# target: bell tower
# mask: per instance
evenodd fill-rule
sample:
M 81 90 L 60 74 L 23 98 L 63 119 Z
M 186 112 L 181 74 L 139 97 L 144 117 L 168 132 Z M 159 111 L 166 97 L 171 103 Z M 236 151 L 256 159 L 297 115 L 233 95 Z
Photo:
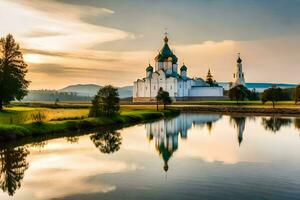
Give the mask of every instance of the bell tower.
M 233 78 L 234 78 L 233 85 L 233 86 L 240 85 L 244 85 L 245 87 L 245 82 L 244 73 L 242 67 L 242 60 L 240 56 L 240 53 L 238 53 L 238 56 L 236 68 L 236 73 L 234 73 Z

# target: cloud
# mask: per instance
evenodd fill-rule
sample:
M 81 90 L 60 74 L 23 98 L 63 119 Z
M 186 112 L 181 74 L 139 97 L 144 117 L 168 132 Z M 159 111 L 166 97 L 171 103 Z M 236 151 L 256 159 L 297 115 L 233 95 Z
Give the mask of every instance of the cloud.
M 59 76 L 64 77 L 68 76 L 72 77 L 76 76 L 85 77 L 92 77 L 94 76 L 99 77 L 100 74 L 105 74 L 106 77 L 109 74 L 113 74 L 117 73 L 116 70 L 102 69 L 100 69 L 96 67 L 87 67 L 89 68 L 83 67 L 70 67 L 52 63 L 45 63 L 41 64 L 32 64 L 31 67 L 30 71 L 33 73 L 42 73 L 46 74 L 50 76 Z M 124 71 L 120 70 L 117 72 L 122 73 L 127 73 Z
M 86 15 L 100 16 L 102 15 L 113 14 L 113 11 L 105 8 L 71 5 L 57 2 L 52 0 L 42 1 L 17 1 L 0 1 L 0 24 L 1 28 L 0 33 L 4 35 L 8 33 L 13 33 L 21 43 L 22 47 L 35 49 L 57 51 L 69 51 L 87 49 L 93 46 L 94 44 L 123 39 L 132 37 L 132 34 L 124 31 L 108 27 L 92 25 L 82 20 Z
M 96 55 L 91 52 L 93 51 L 77 52 L 69 52 L 51 51 L 35 49 L 23 49 L 23 52 L 26 54 L 33 54 L 45 56 L 61 57 L 66 58 L 73 58 L 87 60 L 99 61 L 106 62 L 114 62 L 119 60 L 117 58 L 107 57 L 105 59 L 105 53 L 102 54 L 104 55 Z
M 57 36 L 59 36 L 63 34 L 63 33 L 53 31 L 49 30 L 46 30 L 41 28 L 38 28 L 34 29 L 23 35 L 30 38 L 32 37 L 34 38 L 41 37 Z

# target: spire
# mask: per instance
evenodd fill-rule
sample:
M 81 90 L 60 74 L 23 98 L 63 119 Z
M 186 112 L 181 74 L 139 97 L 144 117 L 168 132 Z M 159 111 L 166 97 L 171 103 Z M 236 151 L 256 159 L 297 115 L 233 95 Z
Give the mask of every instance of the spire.
M 215 85 L 214 84 L 213 76 L 212 75 L 210 70 L 209 68 L 206 78 L 206 83 L 207 83 L 211 86 Z
M 165 33 L 164 42 L 167 43 L 168 43 L 168 35 L 167 30 Z
M 213 78 L 213 76 L 211 74 L 210 68 L 208 71 L 207 78 Z
M 242 63 L 242 59 L 240 57 L 240 53 L 238 53 L 238 56 L 237 63 Z

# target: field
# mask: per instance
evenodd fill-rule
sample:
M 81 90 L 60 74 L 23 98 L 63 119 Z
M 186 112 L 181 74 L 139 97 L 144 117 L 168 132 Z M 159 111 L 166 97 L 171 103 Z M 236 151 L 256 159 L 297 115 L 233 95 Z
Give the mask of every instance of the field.
M 89 102 L 60 102 L 59 106 L 54 106 L 53 103 L 45 102 L 26 102 L 24 103 L 13 103 L 11 107 L 6 108 L 4 112 L 0 112 L 0 124 L 23 124 L 30 123 L 34 122 L 33 115 L 38 113 L 42 113 L 45 117 L 44 121 L 58 121 L 74 119 L 82 119 L 87 118 L 89 110 L 90 104 Z M 234 107 L 238 106 L 239 107 L 268 108 L 272 108 L 271 102 L 265 103 L 267 104 L 262 104 L 261 101 L 245 101 L 241 102 L 237 105 L 235 101 L 179 101 L 173 103 L 172 107 L 191 106 L 209 106 L 224 107 L 229 106 Z M 121 105 L 121 113 L 126 114 L 126 112 L 138 110 L 155 110 L 157 105 L 151 104 L 146 105 L 140 104 L 129 104 L 127 105 Z M 292 101 L 281 101 L 276 104 L 276 108 L 295 108 L 300 109 L 300 104 L 296 104 Z
M 72 132 L 76 133 L 89 130 L 95 128 L 107 127 L 115 125 L 123 125 L 157 119 L 164 117 L 173 116 L 180 112 L 179 111 L 171 110 L 164 110 L 156 111 L 154 106 L 148 106 L 136 108 L 132 107 L 125 107 L 121 108 L 120 115 L 109 117 L 89 118 L 88 116 L 89 108 L 70 108 L 67 106 L 64 108 L 48 108 L 44 106 L 40 107 L 31 107 L 27 106 L 13 106 L 5 109 L 4 111 L 0 112 L 0 141 L 13 140 L 18 138 L 22 138 L 26 136 L 35 136 L 60 135 Z M 37 116 L 44 116 L 42 117 L 35 117 Z
M 84 109 L 80 108 L 76 109 L 72 108 L 61 108 L 57 109 L 45 108 L 36 107 L 38 108 L 30 107 L 9 107 L 11 108 L 7 108 L 2 112 L 0 112 L 0 124 L 24 124 L 34 122 L 34 115 L 38 113 L 42 113 L 45 117 L 44 121 L 60 121 L 66 119 L 73 119 L 86 118 L 88 115 L 88 108 Z

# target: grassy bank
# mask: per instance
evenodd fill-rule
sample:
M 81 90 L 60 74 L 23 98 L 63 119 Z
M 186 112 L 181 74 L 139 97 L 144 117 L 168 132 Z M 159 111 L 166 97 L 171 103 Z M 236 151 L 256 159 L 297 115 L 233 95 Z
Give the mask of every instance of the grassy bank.
M 36 123 L 10 124 L 0 124 L 0 141 L 15 140 L 13 139 L 23 138 L 27 136 L 37 136 L 51 134 L 58 134 L 68 132 L 76 132 L 84 130 L 90 130 L 94 128 L 101 127 L 123 124 L 131 124 L 143 122 L 150 120 L 158 119 L 163 117 L 167 117 L 174 116 L 180 112 L 177 110 L 163 110 L 159 111 L 151 110 L 123 110 L 120 115 L 108 118 L 109 117 L 89 118 L 77 119 L 69 120 L 53 121 L 49 121 L 41 123 Z

